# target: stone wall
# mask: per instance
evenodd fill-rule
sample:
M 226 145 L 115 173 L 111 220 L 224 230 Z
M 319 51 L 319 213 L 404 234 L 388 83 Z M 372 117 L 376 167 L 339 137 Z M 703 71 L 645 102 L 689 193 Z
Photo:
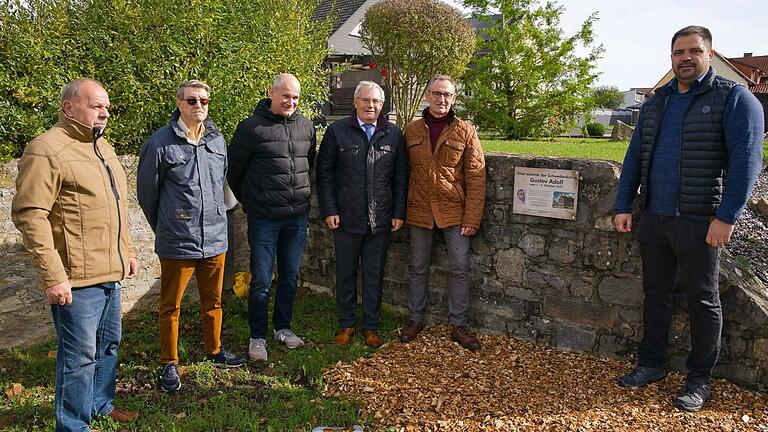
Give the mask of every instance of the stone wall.
M 627 124 L 621 121 L 617 121 L 612 130 L 611 135 L 612 140 L 630 140 L 634 131 L 634 127 Z
M 15 189 L 14 181 L 17 171 L 17 161 L 0 164 L 0 255 L 2 259 L 0 266 L 0 349 L 16 345 L 26 345 L 49 340 L 55 335 L 51 314 L 44 298 L 43 291 L 38 288 L 36 272 L 31 265 L 31 256 L 24 248 L 20 234 L 13 225 L 11 218 L 11 202 Z M 154 252 L 154 236 L 139 207 L 135 195 L 135 172 L 138 158 L 126 156 L 120 158 L 128 176 L 129 191 L 129 229 L 137 251 L 139 266 L 139 273 L 135 278 L 128 281 L 122 292 L 123 316 L 133 313 L 157 310 L 160 272 L 159 262 Z M 196 295 L 196 289 L 188 289 L 192 296 Z
M 642 294 L 638 248 L 633 236 L 616 234 L 611 224 L 612 208 L 620 165 L 603 161 L 573 159 L 567 160 L 488 155 L 487 200 L 482 228 L 472 242 L 471 299 L 470 307 L 471 325 L 483 331 L 503 334 L 566 350 L 586 352 L 605 357 L 627 358 L 633 355 L 641 334 Z M 762 283 L 740 267 L 735 260 L 723 254 L 721 288 L 725 318 L 722 353 L 715 374 L 750 388 L 768 389 L 768 293 Z M 14 192 L 15 162 L 0 164 L 0 255 L 0 348 L 46 340 L 54 334 L 50 316 L 19 235 L 10 219 L 10 203 Z M 575 222 L 512 214 L 513 175 L 515 166 L 579 170 L 581 174 L 577 217 Z M 159 265 L 153 251 L 153 236 L 131 192 L 130 212 L 131 232 L 138 251 L 141 271 L 123 290 L 124 314 L 157 308 Z M 334 254 L 331 236 L 313 206 L 308 243 L 302 266 L 303 284 L 310 289 L 332 292 L 334 281 Z M 406 228 L 393 236 L 387 266 L 383 301 L 404 312 L 407 304 L 408 274 L 408 233 Z M 438 235 L 430 273 L 429 319 L 436 322 L 447 321 L 447 270 L 445 245 Z M 683 370 L 686 353 L 690 346 L 684 296 L 678 292 L 671 335 L 671 367 Z M 240 271 L 248 271 L 248 249 L 244 213 L 236 211 L 233 232 L 234 267 Z M 127 157 L 123 159 L 131 186 L 135 184 L 135 158 Z
M 470 317 L 471 325 L 485 332 L 502 334 L 565 350 L 591 353 L 603 357 L 627 358 L 634 355 L 641 333 L 643 299 L 638 246 L 633 236 L 616 234 L 611 220 L 620 164 L 591 160 L 567 160 L 487 155 L 488 183 L 485 213 L 480 233 L 472 240 Z M 760 281 L 739 268 L 735 261 L 724 253 L 722 268 L 721 288 L 725 314 L 722 353 L 715 374 L 751 388 L 768 389 L 768 293 Z M 577 218 L 573 221 L 518 215 L 512 213 L 514 166 L 579 170 L 581 174 Z M 311 213 L 312 223 L 302 269 L 302 280 L 310 288 L 331 292 L 334 282 L 334 253 L 331 235 L 320 221 L 316 207 Z M 404 311 L 407 307 L 408 274 L 408 233 L 406 229 L 392 237 L 385 279 L 384 302 Z M 438 235 L 430 272 L 429 320 L 447 322 L 447 269 L 445 245 Z M 678 291 L 671 335 L 671 367 L 682 371 L 690 342 L 684 294 Z

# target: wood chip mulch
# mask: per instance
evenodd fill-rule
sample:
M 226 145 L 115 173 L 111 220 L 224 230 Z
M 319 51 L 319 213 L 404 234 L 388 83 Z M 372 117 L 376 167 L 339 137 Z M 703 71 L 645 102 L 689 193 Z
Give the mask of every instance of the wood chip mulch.
M 723 380 L 712 380 L 713 396 L 702 411 L 696 414 L 679 411 L 670 402 L 686 378 L 681 373 L 670 373 L 666 379 L 641 389 L 625 389 L 616 384 L 617 378 L 631 369 L 631 362 L 596 358 L 585 354 L 567 353 L 502 336 L 478 335 L 483 347 L 478 353 L 471 353 L 450 340 L 448 326 L 429 326 L 412 343 L 389 342 L 371 356 L 360 358 L 351 364 L 339 363 L 326 372 L 325 395 L 355 397 L 363 402 L 362 415 L 374 418 L 373 430 L 417 431 L 522 431 L 533 430 L 570 431 L 738 431 L 745 430 L 768 431 L 768 397 L 764 394 L 745 390 Z

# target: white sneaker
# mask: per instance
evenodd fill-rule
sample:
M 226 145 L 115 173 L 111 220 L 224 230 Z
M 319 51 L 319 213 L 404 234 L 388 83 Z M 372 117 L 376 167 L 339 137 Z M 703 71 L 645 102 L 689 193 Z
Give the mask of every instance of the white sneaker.
M 274 332 L 275 340 L 285 343 L 286 346 L 291 349 L 304 347 L 304 341 L 293 333 L 290 329 L 281 329 Z
M 249 345 L 249 356 L 251 360 L 256 361 L 267 361 L 266 339 L 255 339 L 251 338 Z

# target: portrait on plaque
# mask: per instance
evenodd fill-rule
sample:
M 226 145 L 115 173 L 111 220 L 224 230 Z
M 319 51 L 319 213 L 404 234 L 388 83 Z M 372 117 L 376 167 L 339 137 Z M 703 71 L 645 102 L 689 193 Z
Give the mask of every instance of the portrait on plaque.
M 575 220 L 577 211 L 579 172 L 574 170 L 565 170 L 523 167 L 515 167 L 515 174 L 513 208 L 513 213 L 518 214 L 564 219 Z

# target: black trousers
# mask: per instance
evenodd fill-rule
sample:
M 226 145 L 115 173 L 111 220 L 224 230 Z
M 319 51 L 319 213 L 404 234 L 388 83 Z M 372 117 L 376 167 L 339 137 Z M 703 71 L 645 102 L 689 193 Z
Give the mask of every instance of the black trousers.
M 363 318 L 362 329 L 367 330 L 378 330 L 380 321 L 384 271 L 390 234 L 389 230 L 374 234 L 369 229 L 365 235 L 358 235 L 347 233 L 338 229 L 333 231 L 336 260 L 336 305 L 339 322 L 341 327 L 353 327 L 356 321 L 355 314 L 357 303 L 357 275 L 359 266 L 362 266 L 362 302 Z
M 640 365 L 659 368 L 664 367 L 673 309 L 673 289 L 677 277 L 684 283 L 688 305 L 692 348 L 687 359 L 688 379 L 692 381 L 707 381 L 719 355 L 722 326 L 722 313 L 718 286 L 720 247 L 711 247 L 705 242 L 709 225 L 708 221 L 654 215 L 643 213 L 639 222 L 638 237 L 643 265 L 643 282 L 645 297 L 644 301 L 643 326 L 644 333 L 638 351 Z

